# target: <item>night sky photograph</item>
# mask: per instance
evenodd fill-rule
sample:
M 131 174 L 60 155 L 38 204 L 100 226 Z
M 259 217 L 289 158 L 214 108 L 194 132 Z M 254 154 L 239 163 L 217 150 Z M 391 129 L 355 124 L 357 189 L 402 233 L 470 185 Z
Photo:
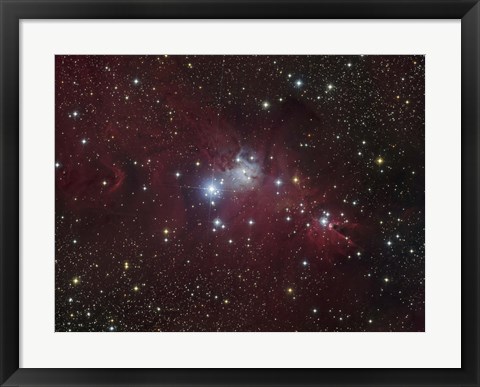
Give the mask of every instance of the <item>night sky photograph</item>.
M 55 56 L 55 276 L 55 332 L 423 332 L 425 328 L 425 57 L 420 55 L 76 55 Z

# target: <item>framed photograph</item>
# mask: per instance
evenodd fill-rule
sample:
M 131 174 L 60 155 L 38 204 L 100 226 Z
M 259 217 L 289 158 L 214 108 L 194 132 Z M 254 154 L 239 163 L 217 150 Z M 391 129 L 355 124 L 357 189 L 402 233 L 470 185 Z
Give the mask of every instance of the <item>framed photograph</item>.
M 1 276 L 0 385 L 146 385 L 329 386 L 382 385 L 479 386 L 479 252 L 478 248 L 480 7 L 477 1 L 238 1 L 1 1 Z

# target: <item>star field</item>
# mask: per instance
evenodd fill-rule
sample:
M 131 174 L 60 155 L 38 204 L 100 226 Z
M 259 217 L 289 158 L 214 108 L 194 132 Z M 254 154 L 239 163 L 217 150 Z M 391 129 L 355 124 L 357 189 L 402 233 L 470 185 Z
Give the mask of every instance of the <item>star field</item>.
M 70 56 L 56 56 L 55 185 L 56 195 L 55 236 L 55 331 L 125 332 L 186 331 L 425 331 L 425 240 L 424 235 L 425 149 L 424 56 Z

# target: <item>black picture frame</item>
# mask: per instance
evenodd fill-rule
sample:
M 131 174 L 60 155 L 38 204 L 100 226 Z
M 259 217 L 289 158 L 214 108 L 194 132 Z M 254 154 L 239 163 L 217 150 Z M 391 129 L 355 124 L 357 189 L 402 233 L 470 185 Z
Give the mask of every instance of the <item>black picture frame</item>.
M 328 385 L 337 386 L 355 385 L 386 386 L 400 385 L 433 386 L 479 386 L 479 301 L 479 215 L 479 184 L 480 54 L 480 6 L 477 0 L 299 0 L 256 1 L 246 0 L 221 1 L 217 0 L 129 0 L 125 1 L 51 0 L 0 0 L 1 49 L 0 140 L 1 147 L 0 176 L 0 245 L 1 253 L 0 282 L 0 383 L 5 386 L 36 385 L 118 385 L 203 386 L 211 385 L 258 386 Z M 19 368 L 19 155 L 19 20 L 24 19 L 180 19 L 208 18 L 231 19 L 363 19 L 461 19 L 461 140 L 462 146 L 461 197 L 462 261 L 461 282 L 462 301 L 461 346 L 462 366 L 458 369 L 29 369 Z

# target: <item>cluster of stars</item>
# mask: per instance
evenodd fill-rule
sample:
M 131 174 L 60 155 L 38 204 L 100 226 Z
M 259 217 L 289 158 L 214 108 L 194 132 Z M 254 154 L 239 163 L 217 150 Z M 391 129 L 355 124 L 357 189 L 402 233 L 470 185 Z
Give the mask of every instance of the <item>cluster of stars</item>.
M 424 56 L 56 56 L 56 135 L 55 168 L 56 180 L 55 327 L 56 331 L 179 331 L 424 331 Z

